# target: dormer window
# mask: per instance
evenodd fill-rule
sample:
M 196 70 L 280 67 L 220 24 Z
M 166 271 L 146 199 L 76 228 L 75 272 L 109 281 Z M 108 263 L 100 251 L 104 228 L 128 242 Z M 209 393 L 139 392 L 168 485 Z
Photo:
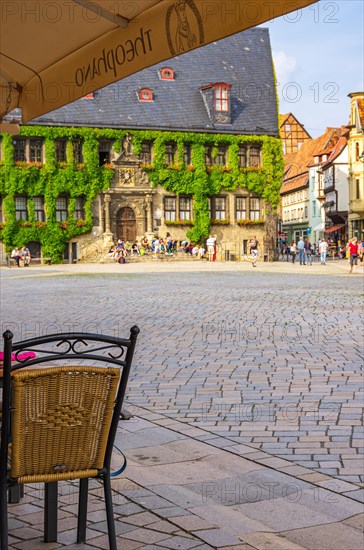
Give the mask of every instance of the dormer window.
M 200 92 L 203 98 L 204 104 L 211 122 L 221 125 L 222 124 L 231 124 L 231 117 L 230 90 L 232 85 L 222 82 L 209 84 L 200 88 Z
M 150 89 L 146 88 L 142 88 L 139 92 L 139 101 L 144 102 L 153 102 L 154 98 L 153 97 L 153 91 Z
M 175 73 L 173 69 L 171 68 L 166 67 L 161 69 L 160 70 L 160 76 L 161 80 L 167 80 L 172 81 L 170 80 L 175 80 Z
M 223 83 L 219 83 L 214 86 L 214 107 L 216 112 L 229 112 L 229 90 L 231 87 L 231 85 Z

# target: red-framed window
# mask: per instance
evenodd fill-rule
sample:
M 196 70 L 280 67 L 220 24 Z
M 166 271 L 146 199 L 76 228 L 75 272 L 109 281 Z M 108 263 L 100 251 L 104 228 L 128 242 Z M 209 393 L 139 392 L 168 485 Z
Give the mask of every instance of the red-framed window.
M 161 80 L 175 80 L 175 73 L 173 69 L 168 67 L 165 67 L 160 69 L 160 76 Z
M 146 88 L 142 88 L 139 92 L 139 101 L 144 102 L 151 102 L 154 100 L 153 95 L 153 91 L 150 89 Z
M 220 83 L 214 86 L 214 107 L 216 112 L 229 112 L 229 90 L 231 85 Z

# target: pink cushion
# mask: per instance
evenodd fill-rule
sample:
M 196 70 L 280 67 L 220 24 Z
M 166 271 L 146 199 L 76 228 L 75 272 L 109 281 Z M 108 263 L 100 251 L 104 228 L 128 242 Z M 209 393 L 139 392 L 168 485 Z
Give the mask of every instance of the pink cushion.
M 24 352 L 26 353 L 19 354 L 18 357 L 19 360 L 23 360 L 36 357 L 36 353 L 32 352 Z M 3 361 L 4 357 L 4 353 L 2 350 L 0 353 L 0 361 Z M 12 361 L 15 361 L 16 359 L 15 355 L 16 354 L 12 353 L 11 358 Z

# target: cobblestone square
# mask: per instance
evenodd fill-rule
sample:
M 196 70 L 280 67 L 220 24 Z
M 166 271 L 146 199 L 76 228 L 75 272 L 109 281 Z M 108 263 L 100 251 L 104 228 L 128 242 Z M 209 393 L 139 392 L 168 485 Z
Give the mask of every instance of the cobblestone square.
M 283 264 L 262 264 L 254 271 L 248 264 L 218 263 L 214 265 L 196 263 L 154 264 L 146 265 L 70 265 L 1 270 L 2 329 L 12 329 L 17 340 L 60 331 L 89 331 L 126 336 L 132 324 L 139 324 L 141 331 L 125 404 L 134 417 L 120 423 L 115 445 L 128 457 L 127 471 L 112 480 L 114 508 L 118 549 L 184 548 L 219 549 L 353 550 L 362 546 L 363 494 L 362 372 L 363 330 L 362 322 L 363 272 L 349 277 L 347 262 L 309 268 Z M 9 505 L 9 547 L 18 550 L 40 549 L 43 545 L 43 487 L 28 485 L 19 504 Z M 77 483 L 64 481 L 59 487 L 58 542 L 45 545 L 49 548 L 76 548 Z M 91 481 L 86 544 L 77 545 L 80 549 L 99 550 L 109 548 L 102 490 L 95 480 Z M 113 461 L 114 470 L 119 468 L 120 456 L 115 450 Z
M 360 484 L 363 480 L 362 382 L 363 350 L 362 306 L 364 293 L 362 275 L 347 275 L 347 264 L 343 263 L 324 266 L 307 267 L 278 264 L 264 265 L 258 270 L 251 270 L 249 265 L 221 264 L 214 266 L 199 264 L 160 265 L 112 266 L 106 265 L 32 267 L 30 271 L 2 269 L 2 329 L 10 328 L 18 339 L 58 331 L 94 331 L 124 335 L 134 323 L 140 326 L 141 331 L 127 397 L 127 408 L 163 414 L 167 419 L 184 422 L 183 433 L 212 442 L 218 446 L 244 445 L 250 451 L 259 451 L 340 480 Z

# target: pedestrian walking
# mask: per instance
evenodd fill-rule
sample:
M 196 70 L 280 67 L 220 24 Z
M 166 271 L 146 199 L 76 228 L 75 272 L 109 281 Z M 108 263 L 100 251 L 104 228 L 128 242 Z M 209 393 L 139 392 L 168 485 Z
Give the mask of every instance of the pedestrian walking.
M 357 244 L 359 244 L 358 248 L 359 258 L 360 258 L 360 262 L 363 262 L 364 258 L 364 240 L 362 240 Z
M 306 238 L 305 241 L 304 245 L 305 249 L 305 264 L 308 265 L 312 266 L 312 257 L 313 253 L 312 246 L 308 238 Z
M 353 269 L 354 265 L 357 266 L 357 262 L 359 255 L 359 245 L 356 236 L 349 241 L 348 249 L 349 247 L 350 261 L 350 269 L 349 274 L 353 273 Z
M 166 254 L 170 255 L 173 254 L 173 241 L 171 236 L 170 233 L 167 233 L 166 239 L 166 243 L 167 247 Z
M 305 244 L 303 238 L 304 237 L 300 237 L 298 242 L 297 245 L 297 250 L 298 252 L 300 265 L 305 265 Z
M 290 253 L 292 260 L 293 265 L 295 262 L 295 261 L 297 250 L 296 242 L 294 241 L 292 241 L 290 247 Z
M 250 254 L 252 257 L 252 266 L 255 267 L 256 267 L 256 265 L 258 257 L 258 247 L 259 243 L 256 236 L 253 236 L 255 237 L 251 239 L 249 244 L 250 248 Z
M 290 246 L 288 242 L 287 242 L 285 251 L 287 262 L 289 262 L 290 258 Z
M 215 241 L 214 246 L 214 251 L 212 261 L 215 262 L 217 258 L 217 236 L 215 233 L 214 237 Z
M 328 245 L 324 238 L 322 239 L 319 245 L 319 250 L 321 265 L 325 265 L 326 263 L 326 258 L 328 249 Z

